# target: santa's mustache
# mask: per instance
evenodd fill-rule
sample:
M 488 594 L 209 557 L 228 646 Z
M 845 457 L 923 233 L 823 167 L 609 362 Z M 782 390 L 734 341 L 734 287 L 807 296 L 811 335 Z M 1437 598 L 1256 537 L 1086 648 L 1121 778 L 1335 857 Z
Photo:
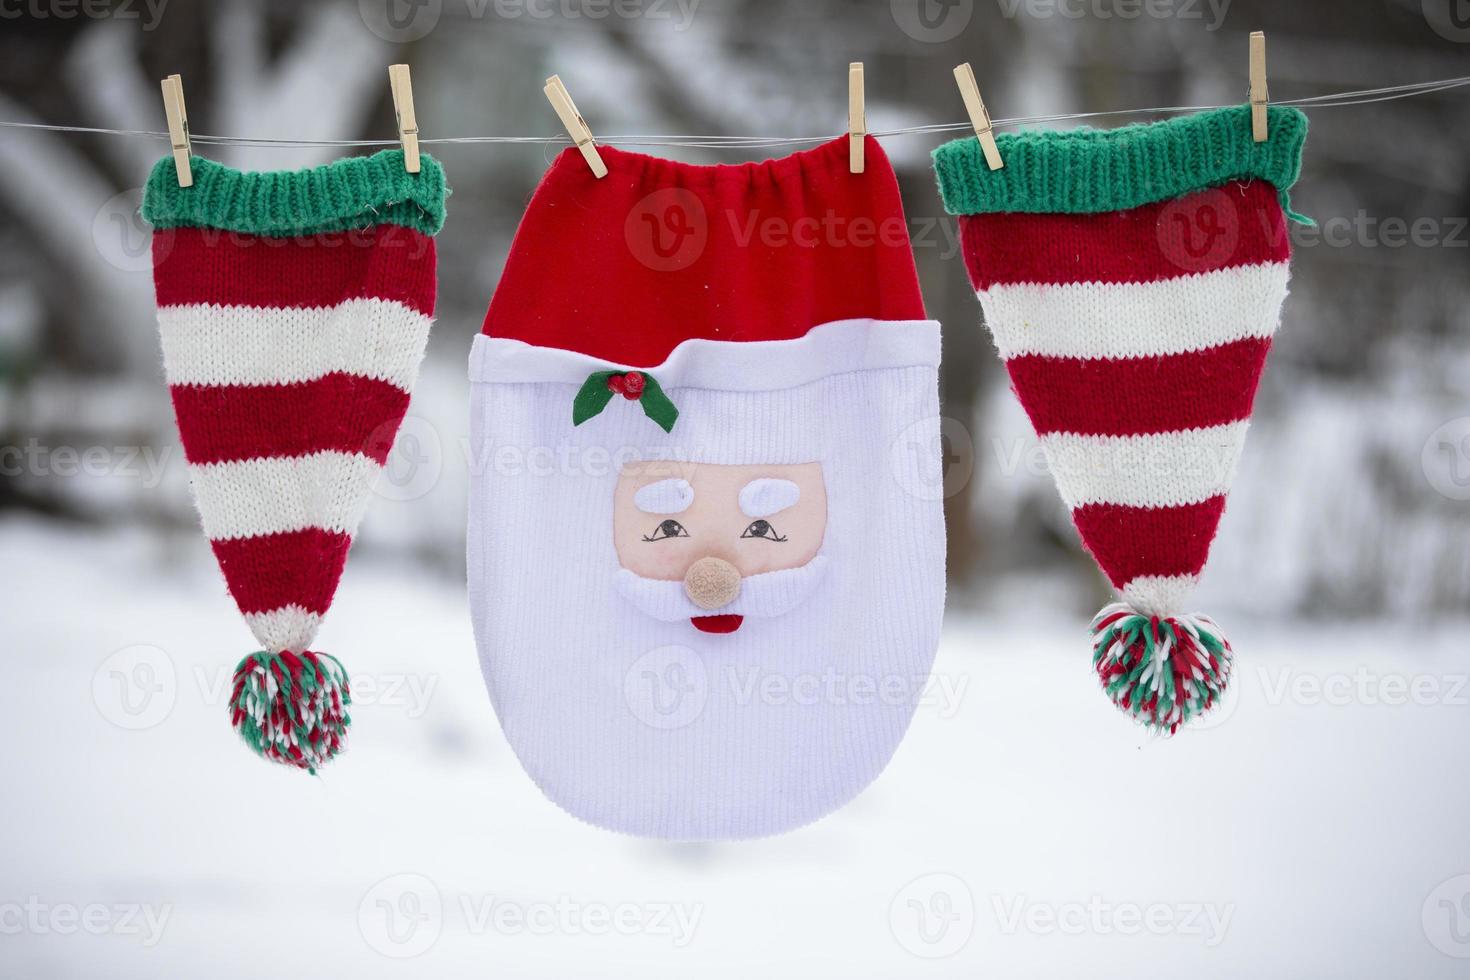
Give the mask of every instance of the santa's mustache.
M 617 591 L 646 614 L 661 621 L 674 621 L 712 616 L 737 616 L 774 617 L 787 613 L 803 602 L 823 579 L 828 563 L 826 556 L 818 555 L 802 566 L 751 575 L 742 579 L 740 593 L 733 601 L 716 609 L 703 609 L 688 598 L 683 581 L 645 578 L 625 568 L 620 568 L 617 577 Z

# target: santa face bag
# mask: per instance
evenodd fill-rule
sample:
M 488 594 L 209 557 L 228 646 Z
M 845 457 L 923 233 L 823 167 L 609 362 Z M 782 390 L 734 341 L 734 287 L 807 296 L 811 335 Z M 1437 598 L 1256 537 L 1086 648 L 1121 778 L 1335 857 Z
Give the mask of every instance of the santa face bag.
M 850 800 L 882 770 L 908 725 L 934 656 L 943 605 L 944 567 L 937 400 L 938 324 L 925 318 L 894 175 L 876 141 L 868 140 L 866 174 L 850 174 L 845 139 L 780 160 L 740 166 L 695 167 L 600 147 L 611 173 L 596 180 L 577 151 L 567 150 L 551 167 L 529 206 L 471 357 L 473 478 L 468 550 L 470 599 L 483 670 L 502 728 L 524 767 L 549 798 L 578 818 L 621 832 L 681 840 L 768 835 L 808 823 Z
M 1110 131 L 1032 132 L 997 137 L 1005 167 L 989 171 L 975 139 L 952 141 L 934 152 L 935 166 L 947 211 L 959 215 L 965 260 L 992 335 L 1082 540 L 1121 597 L 1094 619 L 1094 665 L 1105 691 L 1120 708 L 1155 731 L 1168 733 L 1216 704 L 1230 674 L 1231 649 L 1212 620 L 1181 610 L 1205 565 L 1245 437 L 1255 394 L 1287 290 L 1289 250 L 1284 196 L 1298 176 L 1307 118 L 1295 109 L 1271 107 L 1266 142 L 1253 142 L 1249 106 Z

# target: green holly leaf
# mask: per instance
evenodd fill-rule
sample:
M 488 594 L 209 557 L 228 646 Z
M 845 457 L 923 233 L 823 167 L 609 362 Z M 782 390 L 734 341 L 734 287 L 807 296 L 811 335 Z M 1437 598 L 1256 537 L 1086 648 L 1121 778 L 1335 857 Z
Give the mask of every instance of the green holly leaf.
M 605 371 L 591 374 L 575 396 L 573 404 L 573 425 L 577 426 L 599 414 L 610 402 L 614 393 L 607 385 L 608 379 L 621 372 Z
M 604 371 L 591 374 L 578 391 L 573 403 L 573 424 L 577 426 L 601 413 L 611 401 L 615 393 L 608 385 L 609 379 L 626 373 L 615 371 Z M 642 379 L 645 385 L 638 399 L 646 416 L 669 433 L 680 413 L 653 377 L 645 372 L 636 372 Z
M 657 381 L 648 373 L 640 372 L 645 382 L 645 386 L 640 399 L 645 414 L 667 432 L 671 432 L 679 414 L 678 409 L 667 396 Z

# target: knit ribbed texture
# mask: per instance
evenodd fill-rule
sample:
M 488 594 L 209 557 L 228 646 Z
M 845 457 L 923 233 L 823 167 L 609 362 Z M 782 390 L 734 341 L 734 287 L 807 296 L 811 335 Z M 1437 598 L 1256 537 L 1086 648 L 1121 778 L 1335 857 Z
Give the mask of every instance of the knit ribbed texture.
M 1243 445 L 1255 392 L 1286 293 L 1288 250 L 1284 216 L 1269 185 L 1259 182 L 1229 184 L 1171 201 L 1100 215 L 992 213 L 961 217 L 966 262 L 1011 382 L 1041 441 L 1057 485 L 1089 550 L 1120 592 L 1152 613 L 1175 613 L 1203 567 Z
M 930 678 L 945 594 L 937 324 L 924 318 L 895 178 L 873 140 L 864 174 L 847 168 L 847 139 L 760 165 L 699 167 L 612 152 L 609 177 L 594 180 L 578 155 L 563 155 L 541 184 L 519 230 L 472 360 L 471 472 L 468 584 L 481 662 L 490 696 L 510 747 L 544 793 L 568 813 L 602 827 L 641 836 L 693 840 L 769 836 L 816 820 L 852 799 L 882 771 L 904 734 Z M 634 505 L 664 468 L 623 470 L 625 463 L 665 461 L 666 477 L 686 480 L 691 503 L 677 514 L 658 514 Z M 762 480 L 800 480 L 799 501 L 773 513 L 751 502 Z M 677 417 L 648 412 L 647 394 L 655 382 L 677 409 Z M 746 533 L 760 520 L 779 531 L 781 541 Z M 629 371 L 644 379 L 643 398 L 627 398 Z M 707 558 L 736 567 L 741 590 Z M 568 285 L 565 262 L 576 261 L 576 283 Z
M 948 207 L 959 212 L 966 265 L 1015 392 L 1033 424 L 1058 487 L 1084 544 L 1122 597 L 1093 620 L 1094 668 L 1109 699 L 1153 731 L 1169 734 L 1217 704 L 1231 674 L 1232 650 L 1213 621 L 1182 609 L 1206 563 L 1243 446 L 1257 387 L 1287 291 L 1289 244 L 1281 195 L 1296 177 L 1304 123 L 1284 110 L 1272 110 L 1272 142 L 1254 148 L 1245 110 L 1226 110 L 1152 126 L 1101 133 L 1022 136 L 1003 146 L 1007 167 L 994 175 L 980 169 L 978 151 L 952 143 L 935 156 Z
M 236 673 L 230 719 L 248 746 L 270 760 L 313 771 L 342 748 L 350 699 L 345 673 L 335 659 L 308 650 L 334 596 L 352 539 L 406 409 L 428 336 L 435 300 L 435 246 L 429 236 L 443 221 L 443 173 L 428 157 L 420 176 L 402 174 L 400 153 L 387 152 L 298 173 L 245 174 L 196 158 L 194 187 L 178 188 L 171 158 L 158 163 L 145 194 L 144 215 L 155 224 L 152 256 L 164 366 L 201 521 L 231 594 L 264 651 L 246 658 Z
M 667 436 L 632 402 L 619 398 L 595 418 L 574 428 L 564 414 L 576 384 L 472 384 L 471 449 L 475 460 L 469 531 L 469 591 L 483 671 L 499 721 L 525 770 L 554 802 L 581 820 L 638 836 L 691 840 L 760 837 L 807 824 L 849 801 L 883 770 L 902 738 L 928 682 L 944 604 L 944 540 L 936 368 L 906 367 L 839 373 L 800 387 L 757 393 L 669 387 L 681 419 Z M 735 633 L 711 635 L 648 615 L 618 592 L 619 561 L 613 547 L 613 499 L 619 455 L 637 449 L 651 456 L 745 465 L 820 460 L 827 487 L 827 522 L 820 555 L 828 562 L 819 586 L 790 613 L 769 618 L 747 617 Z M 942 689 L 928 710 L 946 710 Z
M 351 157 L 311 169 L 270 172 L 243 172 L 200 157 L 192 157 L 193 185 L 180 188 L 172 156 L 162 157 L 154 167 L 146 184 L 142 211 L 144 219 L 157 228 L 202 227 L 275 237 L 284 237 L 359 229 L 390 223 L 430 235 L 439 233 L 445 218 L 445 199 L 449 192 L 441 164 L 426 154 L 420 154 L 421 172 L 412 175 L 405 170 L 402 150 L 392 148 L 367 157 Z
M 867 138 L 865 175 L 851 174 L 846 136 L 778 160 L 736 165 L 695 166 L 622 151 L 608 151 L 609 178 L 596 180 L 575 148 L 562 152 L 539 186 L 517 231 L 482 329 L 486 335 L 583 353 L 637 369 L 656 365 L 685 340 L 745 341 L 798 339 L 815 325 L 852 318 L 923 320 L 923 303 L 896 180 L 878 141 Z M 546 284 L 543 271 L 563 266 L 571 256 L 579 263 L 575 283 Z
M 155 273 L 164 364 L 201 519 L 237 604 L 268 653 L 304 651 L 332 600 L 348 548 L 405 410 L 427 340 L 434 303 L 434 241 L 406 228 L 386 226 L 266 242 L 252 235 L 183 227 L 154 232 Z
M 1028 131 L 996 135 L 1004 167 L 990 171 L 975 137 L 952 140 L 932 152 L 944 207 L 950 214 L 965 215 L 999 212 L 1096 213 L 1128 209 L 1173 198 L 1240 179 L 1264 179 L 1278 190 L 1282 207 L 1293 219 L 1307 220 L 1290 212 L 1287 193 L 1298 177 L 1308 117 L 1295 107 L 1269 106 L 1267 141 L 1253 142 L 1249 105 L 1208 111 L 1149 124 L 1137 124 L 1110 130 Z

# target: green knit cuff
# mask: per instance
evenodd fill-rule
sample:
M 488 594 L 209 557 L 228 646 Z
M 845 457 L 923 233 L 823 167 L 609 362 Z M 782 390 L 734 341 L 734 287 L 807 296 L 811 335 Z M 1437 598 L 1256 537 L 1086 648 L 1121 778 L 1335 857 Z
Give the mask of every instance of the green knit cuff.
M 989 171 L 976 137 L 952 140 L 932 152 L 944 207 L 950 214 L 965 215 L 991 212 L 1096 213 L 1127 209 L 1162 201 L 1238 179 L 1262 178 L 1279 191 L 1283 210 L 1296 221 L 1310 221 L 1290 211 L 1287 192 L 1299 176 L 1307 125 L 1306 115 L 1293 107 L 1269 106 L 1267 141 L 1254 143 L 1249 105 L 1212 110 L 1150 124 L 1136 124 L 1111 130 L 1027 131 L 996 136 L 1005 167 Z
M 145 188 L 142 216 L 156 228 L 205 227 L 272 237 L 288 237 L 358 229 L 384 224 L 400 225 L 433 236 L 443 227 L 448 190 L 442 166 L 426 153 L 420 155 L 421 173 L 406 173 L 401 149 L 389 149 L 367 157 L 350 157 L 319 167 L 294 171 L 243 172 L 197 156 L 191 158 L 193 186 L 180 188 L 172 155 L 155 164 Z

